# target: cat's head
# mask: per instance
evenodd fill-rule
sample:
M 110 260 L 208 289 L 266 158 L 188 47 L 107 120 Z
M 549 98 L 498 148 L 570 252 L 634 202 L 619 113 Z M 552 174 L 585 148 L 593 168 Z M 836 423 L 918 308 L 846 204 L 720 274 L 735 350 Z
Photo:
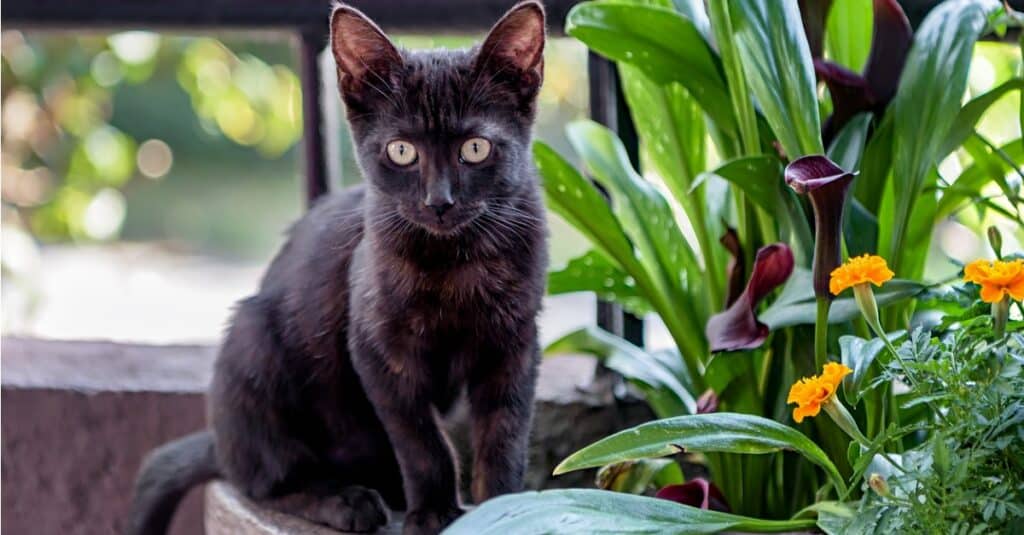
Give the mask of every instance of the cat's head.
M 530 132 L 534 117 L 536 100 L 542 81 L 545 34 L 544 12 L 539 2 L 529 1 L 516 5 L 497 22 L 481 45 L 469 50 L 408 51 L 397 48 L 375 24 L 358 11 L 346 5 L 335 6 L 331 19 L 331 44 L 338 71 L 339 88 L 346 108 L 360 165 L 376 199 L 395 211 L 402 219 L 435 235 L 454 235 L 488 210 L 537 186 L 530 170 Z

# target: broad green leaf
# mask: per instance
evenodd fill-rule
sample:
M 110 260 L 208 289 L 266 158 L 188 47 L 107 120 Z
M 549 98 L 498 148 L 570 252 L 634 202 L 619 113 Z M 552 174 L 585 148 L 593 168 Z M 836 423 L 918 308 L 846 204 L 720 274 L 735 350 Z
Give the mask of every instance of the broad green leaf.
M 684 276 L 688 269 L 696 269 L 699 264 L 676 223 L 671 207 L 661 193 L 635 171 L 621 142 L 612 131 L 594 121 L 578 121 L 567 126 L 567 134 L 571 143 L 595 181 L 609 191 L 613 211 L 639 254 L 641 263 L 645 265 L 650 273 L 661 273 L 665 292 L 682 292 Z
M 828 149 L 827 156 L 841 168 L 853 171 L 859 168 L 861 159 L 867 144 L 868 133 L 872 118 L 872 114 L 866 112 L 858 114 L 849 120 L 838 133 Z
M 817 503 L 804 509 L 801 513 L 804 511 L 814 511 L 817 515 L 817 525 L 822 531 L 828 535 L 848 535 L 848 526 L 856 514 L 852 506 L 845 503 L 832 501 L 827 501 Z
M 912 214 L 934 166 L 944 155 L 939 153 L 960 111 L 960 101 L 964 93 L 975 42 L 986 28 L 989 14 L 999 8 L 999 2 L 992 0 L 955 0 L 942 3 L 933 9 L 918 28 L 902 74 L 896 96 L 891 104 L 893 111 L 893 175 L 899 179 L 894 181 L 895 216 L 887 256 L 893 268 L 902 273 L 904 255 L 914 250 L 905 250 Z
M 724 275 L 724 256 L 709 235 L 718 225 L 708 225 L 707 207 L 703 200 L 705 191 L 689 192 L 694 177 L 705 168 L 705 140 L 707 134 L 703 112 L 689 93 L 678 83 L 660 84 L 655 82 L 635 66 L 623 63 L 619 67 L 624 91 L 640 141 L 645 168 L 653 170 L 662 180 L 686 214 L 690 221 L 704 262 L 704 272 L 708 275 L 707 284 L 700 286 L 708 293 L 704 301 L 720 302 Z M 686 272 L 689 277 L 688 286 L 696 285 L 696 269 Z
M 952 185 L 942 189 L 942 196 L 939 201 L 936 214 L 936 218 L 946 218 L 966 201 L 980 197 L 982 189 L 991 182 L 994 178 L 989 167 L 989 161 L 976 162 L 962 172 Z M 1001 146 L 1000 148 L 1012 161 L 1024 161 L 1024 139 L 1018 138 Z M 1001 168 L 1004 174 L 1010 170 L 1009 166 L 1003 159 L 997 159 L 997 163 Z
M 786 211 L 784 207 L 782 165 L 778 158 L 765 155 L 743 157 L 728 161 L 709 173 L 719 176 L 736 186 L 746 194 L 748 200 L 775 217 L 786 217 Z
M 854 371 L 852 375 L 843 381 L 844 396 L 851 405 L 856 405 L 860 398 L 863 380 L 877 356 L 885 347 L 883 340 L 879 338 L 868 340 L 852 335 L 843 335 L 839 339 L 841 362 Z
M 852 257 L 864 254 L 873 254 L 877 252 L 877 248 L 879 228 L 879 222 L 873 215 L 864 208 L 856 198 L 850 196 L 844 213 L 843 228 L 844 239 L 847 248 L 848 256 Z
M 650 404 L 660 416 L 664 416 L 691 413 L 696 412 L 696 399 L 681 383 L 672 370 L 663 365 L 658 359 L 642 349 L 615 335 L 596 327 L 586 327 L 570 333 L 551 343 L 545 350 L 545 356 L 572 353 L 583 353 L 594 355 L 607 367 L 616 371 L 627 379 L 636 383 L 644 392 Z
M 861 159 L 860 172 L 853 183 L 854 194 L 866 210 L 877 217 L 880 213 L 882 199 L 891 169 L 893 153 L 893 113 L 890 107 L 868 141 Z
M 824 469 L 838 489 L 845 490 L 845 484 L 834 464 L 816 444 L 797 430 L 774 421 L 753 414 L 717 413 L 682 416 L 642 424 L 607 437 L 572 454 L 554 469 L 555 475 L 623 460 L 662 457 L 683 451 L 764 454 L 786 450 L 795 451 Z
M 693 337 L 692 333 L 702 331 L 703 325 L 698 322 L 691 291 L 697 291 L 685 285 L 687 271 L 699 269 L 696 258 L 680 230 L 670 206 L 663 195 L 633 169 L 621 141 L 608 129 L 593 121 L 577 121 L 567 126 L 567 136 L 595 181 L 606 189 L 611 198 L 612 210 L 635 249 L 638 260 L 650 275 L 655 292 L 644 293 L 665 322 L 692 370 L 699 370 L 699 359 L 703 354 L 704 338 Z
M 1009 91 L 1024 89 L 1024 78 L 1014 78 L 969 101 L 959 112 L 945 139 L 939 152 L 940 157 L 950 153 L 964 143 L 974 132 L 975 126 L 987 109 Z
M 598 1 L 579 4 L 570 11 L 566 20 L 566 33 L 580 40 L 594 51 L 615 61 L 633 64 L 659 83 L 679 82 L 691 93 L 705 111 L 726 134 L 732 136 L 736 128 L 730 105 L 729 94 L 717 57 L 694 22 L 670 9 L 617 2 Z
M 873 13 L 871 0 L 832 0 L 826 23 L 825 40 L 825 52 L 830 60 L 854 72 L 861 72 L 869 55 L 873 32 Z
M 635 259 L 632 247 L 607 202 L 597 189 L 554 150 L 542 142 L 534 142 L 534 158 L 542 179 L 548 206 L 589 239 L 591 243 L 598 247 L 627 272 L 636 276 L 635 270 L 642 271 Z
M 774 330 L 795 325 L 815 324 L 816 306 L 810 271 L 804 268 L 796 267 L 777 299 L 764 311 L 758 315 L 758 319 Z M 909 299 L 919 294 L 925 289 L 924 285 L 908 280 L 895 279 L 885 283 L 882 288 L 875 288 L 876 300 L 880 308 Z M 847 292 L 833 301 L 829 312 L 829 323 L 841 323 L 859 316 L 860 312 L 853 297 Z
M 729 2 L 721 1 L 709 3 L 709 15 L 715 39 L 722 63 L 725 79 L 729 87 L 733 113 L 738 127 L 739 146 L 735 147 L 721 142 L 718 151 L 726 157 L 732 157 L 741 154 L 755 154 L 761 151 L 758 117 L 750 93 L 744 72 L 742 58 L 733 37 L 734 31 Z
M 623 84 L 623 89 L 642 147 L 646 152 L 653 170 L 662 178 L 677 200 L 684 206 L 690 202 L 689 189 L 693 180 L 705 167 L 705 142 L 706 132 L 703 113 L 686 90 L 679 83 L 660 84 L 652 80 L 641 70 L 629 64 L 622 64 L 619 68 Z
M 550 295 L 584 291 L 594 293 L 603 299 L 621 304 L 624 308 L 635 315 L 642 317 L 651 312 L 652 307 L 645 297 L 639 293 L 635 280 L 600 252 L 592 250 L 579 257 L 572 259 L 563 269 L 549 273 L 547 290 Z
M 487 501 L 452 524 L 444 533 L 448 535 L 558 535 L 639 534 L 690 535 L 718 533 L 724 531 L 755 532 L 780 532 L 806 530 L 814 526 L 814 520 L 764 520 L 692 507 L 661 499 L 592 489 L 561 489 L 538 492 L 527 492 L 503 496 Z
M 796 0 L 728 0 L 734 36 L 744 64 L 746 79 L 759 104 L 764 117 L 790 159 L 806 155 L 824 153 L 820 135 L 821 127 L 816 94 L 816 81 L 811 56 L 804 33 Z
M 677 11 L 692 22 L 707 42 L 711 42 L 711 35 L 710 24 L 703 0 L 671 0 L 671 3 Z

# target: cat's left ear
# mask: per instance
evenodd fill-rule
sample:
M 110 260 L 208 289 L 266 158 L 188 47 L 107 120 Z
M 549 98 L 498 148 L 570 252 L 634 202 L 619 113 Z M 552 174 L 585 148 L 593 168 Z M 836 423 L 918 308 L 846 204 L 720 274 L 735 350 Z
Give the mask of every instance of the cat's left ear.
M 492 28 L 480 49 L 476 61 L 477 69 L 499 76 L 506 76 L 519 84 L 522 89 L 534 94 L 539 88 L 543 79 L 543 53 L 545 41 L 545 13 L 540 1 L 528 0 L 515 5 Z

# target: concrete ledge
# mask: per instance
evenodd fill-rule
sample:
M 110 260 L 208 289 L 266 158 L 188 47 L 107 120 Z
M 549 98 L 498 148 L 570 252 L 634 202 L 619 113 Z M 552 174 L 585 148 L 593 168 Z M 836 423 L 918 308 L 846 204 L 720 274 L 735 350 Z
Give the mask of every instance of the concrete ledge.
M 143 456 L 154 447 L 205 426 L 205 395 L 216 350 L 214 346 L 166 346 L 5 338 L 0 343 L 2 354 L 2 423 L 2 510 L 0 531 L 11 533 L 72 534 L 121 533 L 135 474 Z M 526 484 L 531 489 L 593 485 L 593 471 L 581 471 L 554 478 L 549 473 L 554 465 L 576 449 L 616 431 L 653 418 L 645 403 L 616 399 L 609 384 L 595 381 L 595 362 L 587 357 L 566 356 L 544 360 L 540 375 Z M 203 532 L 202 494 L 194 489 L 179 511 L 172 526 L 172 535 L 193 535 Z M 450 430 L 463 455 L 462 467 L 467 467 L 465 422 L 455 418 Z M 210 533 L 239 533 L 217 527 L 217 519 L 231 518 L 212 510 L 205 523 Z M 227 492 L 211 488 L 212 505 L 227 513 Z M 250 533 L 308 533 L 283 526 L 274 531 L 255 531 Z M 266 522 L 278 517 L 254 516 Z
M 235 488 L 223 481 L 218 481 L 207 485 L 205 496 L 205 529 L 207 535 L 277 535 L 292 534 L 315 535 L 338 535 L 338 532 L 298 518 L 261 508 L 240 494 Z M 401 515 L 392 513 L 391 522 L 386 528 L 377 532 L 378 535 L 401 535 Z
M 0 428 L 2 435 L 2 518 L 0 532 L 15 534 L 70 534 L 122 533 L 135 474 L 145 453 L 160 444 L 205 426 L 205 394 L 215 349 L 201 346 L 150 346 L 92 342 L 63 342 L 5 337 L 0 344 L 2 355 L 2 422 Z M 194 535 L 201 530 L 202 513 L 200 492 L 193 491 L 180 509 L 170 532 L 175 535 Z

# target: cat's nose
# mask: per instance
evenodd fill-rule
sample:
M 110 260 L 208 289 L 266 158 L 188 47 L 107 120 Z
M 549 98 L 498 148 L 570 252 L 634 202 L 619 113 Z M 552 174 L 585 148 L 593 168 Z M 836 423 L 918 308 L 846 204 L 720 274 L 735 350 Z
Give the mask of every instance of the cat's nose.
M 454 206 L 454 201 L 450 198 L 443 198 L 436 201 L 428 201 L 427 206 L 432 209 L 438 218 L 440 218 Z

